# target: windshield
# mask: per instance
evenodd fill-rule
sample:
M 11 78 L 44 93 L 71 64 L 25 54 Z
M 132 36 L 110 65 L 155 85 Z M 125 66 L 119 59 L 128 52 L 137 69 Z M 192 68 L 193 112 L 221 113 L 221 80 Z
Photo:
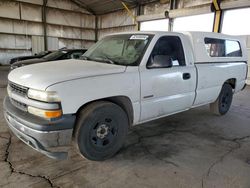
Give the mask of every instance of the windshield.
M 85 53 L 81 59 L 92 60 L 94 61 L 114 64 L 129 66 L 133 66 L 138 65 L 152 37 L 152 35 L 140 34 L 126 34 L 122 35 L 117 35 L 105 37 L 93 46 Z
M 43 57 L 44 59 L 53 60 L 58 58 L 67 53 L 66 51 L 57 51 L 53 52 Z

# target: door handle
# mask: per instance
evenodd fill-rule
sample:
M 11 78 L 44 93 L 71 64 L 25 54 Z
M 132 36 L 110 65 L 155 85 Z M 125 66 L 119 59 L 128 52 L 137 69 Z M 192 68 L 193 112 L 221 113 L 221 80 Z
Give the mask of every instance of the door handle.
M 189 73 L 183 73 L 183 80 L 187 80 L 191 78 L 191 74 Z

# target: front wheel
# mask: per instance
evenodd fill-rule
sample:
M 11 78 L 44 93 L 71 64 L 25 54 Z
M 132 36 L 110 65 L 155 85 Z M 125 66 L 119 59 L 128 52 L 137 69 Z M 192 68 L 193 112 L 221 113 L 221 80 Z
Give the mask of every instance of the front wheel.
M 215 102 L 210 104 L 210 111 L 217 115 L 223 115 L 227 113 L 230 108 L 232 102 L 233 96 L 233 90 L 230 84 L 226 83 L 222 86 L 222 87 L 221 91 L 219 95 L 219 96 Z
M 113 103 L 104 101 L 96 102 L 89 105 L 81 111 L 80 111 L 74 133 L 74 142 L 76 147 L 80 153 L 82 155 L 88 159 L 98 161 L 104 160 L 114 155 L 122 146 L 127 134 L 128 128 L 128 119 L 127 115 L 121 107 Z

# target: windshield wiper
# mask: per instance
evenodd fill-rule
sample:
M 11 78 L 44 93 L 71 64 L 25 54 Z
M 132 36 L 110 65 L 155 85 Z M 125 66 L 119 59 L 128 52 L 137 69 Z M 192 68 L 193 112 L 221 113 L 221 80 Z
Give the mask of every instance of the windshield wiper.
M 90 60 L 90 61 L 94 59 L 89 58 L 91 57 L 85 56 L 81 56 L 81 59 L 84 60 Z
M 95 58 L 91 58 L 87 56 L 83 56 L 80 58 L 84 60 L 95 61 L 105 63 L 113 64 L 120 65 L 119 63 L 113 60 L 106 55 L 102 55 L 100 56 Z
M 102 59 L 102 60 L 110 64 L 116 64 L 114 61 L 109 58 L 106 58 Z
M 109 55 L 103 54 L 99 57 L 103 60 L 101 61 L 104 61 L 110 64 L 120 64 L 107 56 Z
M 114 63 L 111 59 L 105 57 L 105 59 L 101 58 L 103 57 L 97 58 L 91 58 L 87 56 L 82 56 L 81 59 L 83 60 L 96 61 L 103 62 L 107 62 L 111 64 L 115 64 Z

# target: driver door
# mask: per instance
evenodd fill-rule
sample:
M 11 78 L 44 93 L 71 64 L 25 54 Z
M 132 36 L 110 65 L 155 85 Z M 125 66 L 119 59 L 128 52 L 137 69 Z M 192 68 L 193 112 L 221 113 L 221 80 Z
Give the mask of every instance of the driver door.
M 196 79 L 196 71 L 194 66 L 186 66 L 186 62 L 183 48 L 181 38 L 178 36 L 162 36 L 156 43 L 150 56 L 147 64 L 147 68 L 140 67 L 141 85 L 141 116 L 140 121 L 145 121 L 150 120 L 155 118 L 172 114 L 181 111 L 188 109 L 192 106 L 194 99 L 195 95 Z M 172 66 L 167 68 L 157 66 L 157 69 L 152 66 L 148 67 L 149 64 L 154 65 L 154 58 L 157 56 L 165 57 L 170 57 L 172 61 Z

